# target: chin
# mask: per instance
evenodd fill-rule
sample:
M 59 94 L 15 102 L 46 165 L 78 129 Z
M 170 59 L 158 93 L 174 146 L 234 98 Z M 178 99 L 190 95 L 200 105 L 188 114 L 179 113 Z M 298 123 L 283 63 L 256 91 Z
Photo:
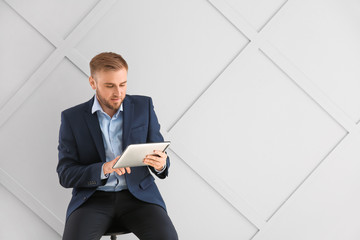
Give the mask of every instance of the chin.
M 113 107 L 114 110 L 118 110 L 120 108 L 121 104 L 121 102 L 117 104 L 112 105 L 114 106 Z

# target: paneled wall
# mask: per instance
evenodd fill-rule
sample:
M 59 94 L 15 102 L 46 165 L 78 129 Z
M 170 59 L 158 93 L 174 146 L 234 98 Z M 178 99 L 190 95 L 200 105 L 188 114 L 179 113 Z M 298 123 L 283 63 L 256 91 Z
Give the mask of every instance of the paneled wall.
M 0 218 L 0 239 L 61 239 L 67 206 L 72 190 L 60 187 L 55 169 L 57 164 L 57 142 L 61 111 L 91 98 L 94 94 L 88 83 L 88 61 L 99 52 L 112 51 L 122 54 L 129 64 L 128 94 L 152 95 L 164 138 L 173 142 L 169 151 L 172 163 L 169 179 L 157 181 L 181 239 L 278 240 L 358 240 L 360 236 L 358 217 L 360 213 L 360 19 L 360 1 L 356 0 L 141 0 L 127 1 L 123 0 L 0 0 L 0 193 L 2 204 Z M 130 233 L 120 239 L 137 239 Z

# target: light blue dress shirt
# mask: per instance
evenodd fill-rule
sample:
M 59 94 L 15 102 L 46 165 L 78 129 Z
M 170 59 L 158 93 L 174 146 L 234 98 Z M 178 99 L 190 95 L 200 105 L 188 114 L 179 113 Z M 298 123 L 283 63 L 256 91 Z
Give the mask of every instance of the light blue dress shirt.
M 95 94 L 94 102 L 92 107 L 92 111 L 93 115 L 96 112 L 100 126 L 105 150 L 106 160 L 108 162 L 114 159 L 122 154 L 122 145 L 123 123 L 123 107 L 122 103 L 119 109 L 112 118 L 106 113 L 103 110 Z M 101 179 L 105 179 L 108 178 L 107 183 L 103 186 L 98 187 L 97 190 L 106 191 L 120 191 L 128 188 L 127 187 L 126 180 L 124 175 L 120 176 L 114 172 L 105 177 L 105 175 L 102 168 L 101 173 Z

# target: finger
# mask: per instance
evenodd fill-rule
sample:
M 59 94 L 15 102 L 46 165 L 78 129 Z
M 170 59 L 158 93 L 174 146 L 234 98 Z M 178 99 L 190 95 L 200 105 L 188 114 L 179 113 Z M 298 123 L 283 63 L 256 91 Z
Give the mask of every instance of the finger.
M 163 165 L 165 165 L 161 163 L 161 162 L 146 158 L 144 161 L 144 163 L 148 165 L 157 169 L 162 168 Z
M 167 154 L 165 152 L 158 150 L 154 150 L 154 154 L 155 154 L 162 158 L 167 158 Z
M 166 162 L 166 158 L 156 156 L 152 155 L 149 155 L 145 158 L 150 160 L 153 162 L 151 163 L 158 164 L 164 165 Z
M 149 158 L 145 158 L 144 161 L 144 163 L 150 166 L 154 167 L 155 163 L 155 161 Z
M 166 161 L 160 161 L 147 158 L 145 160 L 145 164 L 146 164 L 157 169 L 164 165 L 164 162 Z
M 151 155 L 147 155 L 146 158 L 150 160 L 156 161 L 160 161 L 161 159 L 161 157 L 160 156 L 149 154 Z
M 120 157 L 121 156 L 117 156 L 116 158 L 110 161 L 112 165 L 112 168 L 114 166 L 117 161 Z
M 120 169 L 116 169 L 116 173 L 120 176 L 122 175 L 122 173 Z
M 124 168 L 118 168 L 117 170 L 116 168 L 116 173 L 121 176 L 121 174 L 122 176 L 125 172 Z
M 131 172 L 131 171 L 130 167 L 126 167 L 126 171 L 129 175 Z
M 145 159 L 145 162 L 150 166 L 154 168 L 159 171 L 160 171 L 164 168 L 166 160 L 165 162 L 165 160 L 163 161 L 156 161 L 149 159 Z
M 165 158 L 163 157 L 167 157 L 167 154 L 165 152 L 158 150 L 154 150 L 154 153 L 158 155 L 160 155 L 158 156 Z

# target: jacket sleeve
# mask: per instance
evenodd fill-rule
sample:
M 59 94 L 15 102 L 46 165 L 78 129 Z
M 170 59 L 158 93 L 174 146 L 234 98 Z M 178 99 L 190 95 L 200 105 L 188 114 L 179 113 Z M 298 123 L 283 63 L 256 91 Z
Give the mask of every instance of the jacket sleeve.
M 149 100 L 149 124 L 147 142 L 162 142 L 165 140 L 160 132 L 160 125 L 158 121 L 157 117 L 155 113 L 153 103 L 151 97 Z M 152 172 L 158 177 L 163 179 L 167 177 L 168 176 L 168 172 L 170 165 L 170 161 L 169 157 L 167 157 L 166 164 L 166 168 L 163 172 L 159 173 L 152 167 L 149 167 Z
M 61 115 L 61 124 L 59 134 L 58 157 L 59 161 L 57 167 L 57 171 L 59 179 L 61 185 L 66 188 L 83 187 L 85 188 L 90 187 L 95 187 L 105 184 L 101 179 L 101 171 L 103 162 L 87 163 L 79 160 L 79 153 L 74 132 L 71 125 L 64 112 Z

